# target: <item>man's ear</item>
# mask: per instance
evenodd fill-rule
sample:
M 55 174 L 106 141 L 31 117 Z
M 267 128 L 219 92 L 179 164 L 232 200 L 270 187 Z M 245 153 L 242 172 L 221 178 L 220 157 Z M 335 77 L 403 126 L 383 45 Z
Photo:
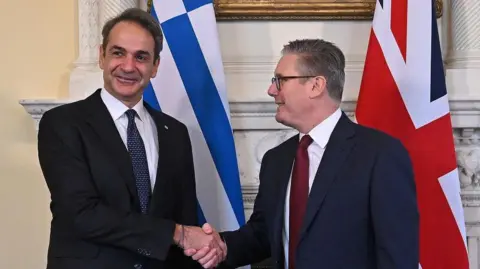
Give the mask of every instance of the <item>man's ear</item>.
M 104 63 L 105 53 L 103 47 L 103 46 L 101 43 L 99 46 L 99 66 L 103 71 L 104 67 Z
M 155 60 L 154 59 L 154 64 L 153 66 L 151 78 L 155 78 L 157 73 L 160 61 L 160 57 L 158 58 Z
M 320 96 L 326 92 L 326 78 L 323 76 L 318 76 L 314 78 L 313 79 L 312 84 L 312 88 L 310 92 L 310 98 L 316 98 Z

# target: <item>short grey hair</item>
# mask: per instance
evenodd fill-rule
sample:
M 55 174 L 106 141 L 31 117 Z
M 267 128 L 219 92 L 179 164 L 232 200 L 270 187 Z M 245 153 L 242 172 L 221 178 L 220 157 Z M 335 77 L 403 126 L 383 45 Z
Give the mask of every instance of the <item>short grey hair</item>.
M 293 54 L 298 55 L 299 59 L 297 63 L 297 70 L 301 75 L 308 76 L 324 76 L 326 79 L 326 86 L 329 96 L 333 99 L 340 102 L 342 98 L 345 79 L 345 58 L 343 53 L 337 46 L 330 42 L 320 39 L 303 39 L 289 42 L 282 50 L 282 55 Z

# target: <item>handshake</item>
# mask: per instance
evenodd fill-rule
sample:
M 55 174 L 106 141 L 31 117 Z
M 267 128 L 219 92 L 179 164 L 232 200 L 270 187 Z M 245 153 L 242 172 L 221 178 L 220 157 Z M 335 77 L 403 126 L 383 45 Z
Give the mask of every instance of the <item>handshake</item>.
M 220 263 L 225 260 L 227 253 L 227 247 L 225 243 L 221 238 L 218 232 L 213 229 L 207 222 L 202 228 L 193 226 L 176 225 L 175 229 L 174 238 L 175 243 L 184 250 L 184 254 L 199 262 L 204 268 L 215 268 Z

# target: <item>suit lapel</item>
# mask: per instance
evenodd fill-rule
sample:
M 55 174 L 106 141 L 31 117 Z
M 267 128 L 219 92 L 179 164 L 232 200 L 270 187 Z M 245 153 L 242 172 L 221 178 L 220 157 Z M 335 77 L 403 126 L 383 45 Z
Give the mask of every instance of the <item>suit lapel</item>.
M 138 197 L 129 154 L 121 138 L 109 112 L 102 100 L 100 96 L 100 90 L 97 90 L 93 95 L 86 99 L 86 103 L 87 109 L 91 112 L 86 121 L 92 126 L 92 128 L 110 154 L 109 155 L 119 169 L 127 185 L 129 191 L 132 196 L 136 198 L 134 200 L 137 205 L 138 203 Z
M 276 183 L 277 188 L 278 188 L 275 192 L 277 199 L 279 199 L 275 211 L 275 219 L 273 223 L 274 224 L 273 235 L 275 239 L 275 245 L 277 253 L 283 253 L 282 244 L 282 232 L 284 221 L 285 204 L 287 188 L 291 173 L 292 166 L 295 155 L 296 149 L 298 146 L 300 136 L 296 135 L 289 139 L 284 145 L 284 147 L 281 152 L 275 160 L 274 166 L 279 168 L 274 176 Z
M 172 171 L 169 156 L 171 156 L 170 152 L 174 149 L 171 147 L 175 145 L 168 144 L 171 139 L 168 139 L 169 134 L 169 130 L 162 119 L 160 112 L 156 111 L 150 106 L 145 102 L 144 105 L 148 112 L 151 116 L 156 126 L 158 139 L 158 161 L 156 177 L 155 183 L 154 187 L 152 191 L 153 199 L 156 197 L 161 197 L 160 192 L 169 188 L 164 188 L 167 179 L 170 178 L 170 174 Z M 150 212 L 152 212 L 156 204 L 159 204 L 151 202 Z
M 352 139 L 354 132 L 354 127 L 352 122 L 343 113 L 331 136 L 330 140 L 327 145 L 323 156 L 315 177 L 315 179 L 310 192 L 305 215 L 300 234 L 300 242 L 304 237 L 309 227 L 315 216 L 319 210 L 329 189 L 336 177 L 354 145 L 354 139 Z

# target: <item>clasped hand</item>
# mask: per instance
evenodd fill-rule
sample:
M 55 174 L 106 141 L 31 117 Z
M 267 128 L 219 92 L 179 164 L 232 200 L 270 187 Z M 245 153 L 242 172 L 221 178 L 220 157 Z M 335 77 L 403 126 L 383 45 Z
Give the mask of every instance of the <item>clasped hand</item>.
M 226 245 L 221 238 L 218 232 L 216 232 L 207 222 L 202 228 L 191 226 L 183 226 L 182 236 L 179 241 L 179 245 L 184 249 L 184 254 L 199 262 L 204 268 L 214 268 L 227 257 L 227 249 Z

